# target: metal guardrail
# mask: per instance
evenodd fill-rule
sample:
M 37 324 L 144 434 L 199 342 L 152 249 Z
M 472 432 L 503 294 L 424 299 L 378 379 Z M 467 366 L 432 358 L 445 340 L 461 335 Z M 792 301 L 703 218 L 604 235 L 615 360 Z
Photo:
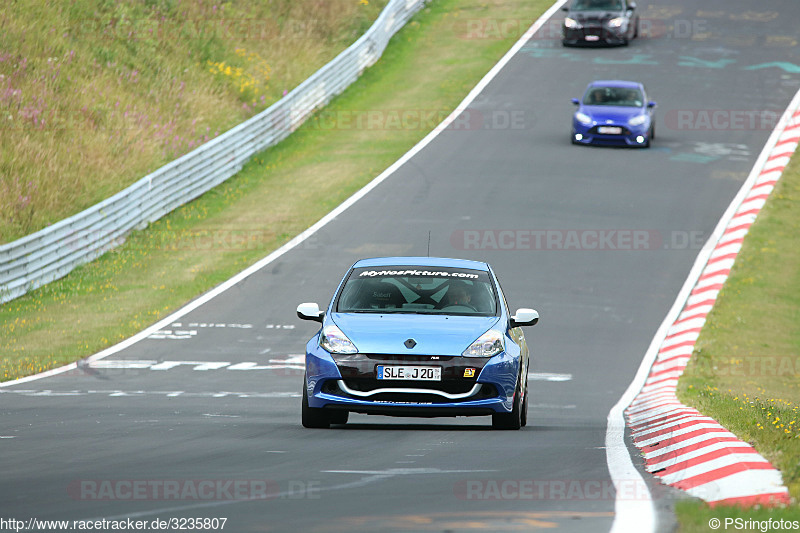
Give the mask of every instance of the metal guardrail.
M 142 229 L 183 204 L 196 198 L 236 174 L 252 156 L 286 138 L 312 114 L 353 83 L 364 70 L 379 59 L 390 39 L 425 4 L 425 0 L 390 0 L 375 22 L 362 37 L 280 100 L 264 111 L 187 154 L 153 172 L 126 189 L 86 210 L 21 239 L 0 246 L 0 303 L 4 303 L 66 275 L 76 267 L 94 259 L 123 242 L 126 235 L 134 229 Z

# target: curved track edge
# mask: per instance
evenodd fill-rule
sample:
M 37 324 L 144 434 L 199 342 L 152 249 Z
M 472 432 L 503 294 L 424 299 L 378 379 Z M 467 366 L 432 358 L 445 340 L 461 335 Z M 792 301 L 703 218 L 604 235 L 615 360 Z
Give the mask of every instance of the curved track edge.
M 646 470 L 656 476 L 660 482 L 679 489 L 712 505 L 769 505 L 789 502 L 788 489 L 783 485 L 781 473 L 748 444 L 740 440 L 714 420 L 683 404 L 676 397 L 677 383 L 691 356 L 694 345 L 724 283 L 727 279 L 745 237 L 781 176 L 791 157 L 800 143 L 800 91 L 798 91 L 770 136 L 746 180 L 698 256 L 676 300 L 656 334 L 629 389 L 610 413 L 607 437 L 607 455 L 613 480 L 631 479 L 619 475 L 628 472 L 620 464 L 633 468 L 630 457 L 622 457 L 620 447 L 624 445 L 625 418 L 636 446 L 641 450 Z M 625 531 L 616 519 L 611 531 Z M 632 502 L 620 501 L 618 490 L 617 509 Z

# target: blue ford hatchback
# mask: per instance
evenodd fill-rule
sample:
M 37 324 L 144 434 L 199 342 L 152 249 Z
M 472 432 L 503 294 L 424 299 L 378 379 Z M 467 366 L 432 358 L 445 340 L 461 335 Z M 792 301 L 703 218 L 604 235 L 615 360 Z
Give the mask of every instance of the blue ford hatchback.
M 655 122 L 654 111 L 656 103 L 648 100 L 644 85 L 638 82 L 614 80 L 599 80 L 589 84 L 581 100 L 575 98 L 571 100 L 578 108 L 573 115 L 571 138 L 573 144 L 588 144 L 645 147 L 649 147 L 651 142 L 655 137 Z
M 425 417 L 491 415 L 493 428 L 518 429 L 527 423 L 529 351 L 521 327 L 537 324 L 539 314 L 531 309 L 519 309 L 511 316 L 494 272 L 487 263 L 466 260 L 422 257 L 391 257 L 359 260 L 347 271 L 325 312 L 315 302 L 298 305 L 297 313 L 300 318 L 320 322 L 321 328 L 306 345 L 306 370 L 302 395 L 302 425 L 311 428 L 326 428 L 333 424 L 346 424 L 350 412 L 396 416 Z

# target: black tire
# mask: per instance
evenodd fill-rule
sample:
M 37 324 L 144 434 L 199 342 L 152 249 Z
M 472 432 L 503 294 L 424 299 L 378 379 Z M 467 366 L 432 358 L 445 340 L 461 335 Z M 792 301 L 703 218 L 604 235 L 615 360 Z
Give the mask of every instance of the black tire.
M 528 418 L 528 393 L 527 380 L 526 378 L 525 393 L 523 397 L 523 401 L 521 413 L 521 426 L 523 427 L 527 426 Z
M 522 415 L 523 409 L 523 394 L 520 394 L 520 389 L 519 385 L 516 391 L 515 390 L 513 407 L 511 413 L 498 413 L 492 414 L 492 428 L 500 430 L 519 430 L 523 425 Z
M 650 134 L 650 139 L 653 140 L 655 139 L 655 124 L 654 121 L 651 125 Z
M 308 397 L 306 383 L 304 378 L 302 397 L 302 425 L 306 428 L 317 428 L 326 429 L 330 427 L 331 419 L 328 413 L 323 409 L 310 407 L 308 403 Z
M 634 27 L 634 31 L 633 38 L 638 38 L 639 36 L 639 28 L 640 22 L 639 24 L 639 20 L 637 17 Z
M 331 424 L 342 424 L 342 425 L 346 424 L 349 418 L 349 411 L 344 411 L 338 410 L 331 412 L 329 416 Z

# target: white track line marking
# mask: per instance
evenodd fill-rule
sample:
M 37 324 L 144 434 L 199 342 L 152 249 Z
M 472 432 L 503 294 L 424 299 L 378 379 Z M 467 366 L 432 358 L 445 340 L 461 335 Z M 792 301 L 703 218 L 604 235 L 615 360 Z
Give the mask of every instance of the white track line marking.
M 559 382 L 568 381 L 572 380 L 572 374 L 546 373 L 528 373 L 528 379 L 535 381 L 542 381 Z

